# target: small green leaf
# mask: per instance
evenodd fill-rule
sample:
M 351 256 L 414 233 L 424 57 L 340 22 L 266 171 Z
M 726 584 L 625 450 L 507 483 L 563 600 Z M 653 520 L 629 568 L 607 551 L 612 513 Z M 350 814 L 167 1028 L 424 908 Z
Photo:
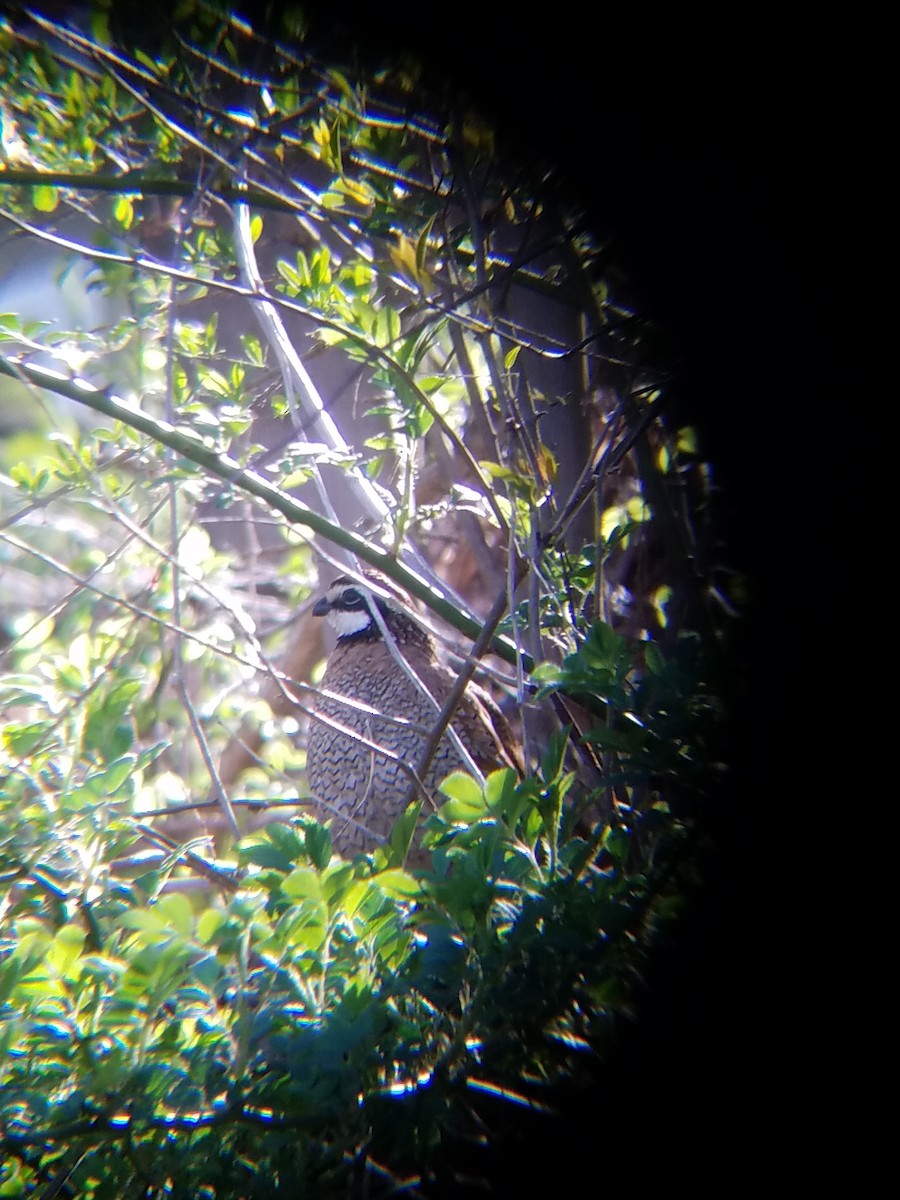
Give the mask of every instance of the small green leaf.
M 161 915 L 156 909 L 148 909 L 132 909 L 121 914 L 118 919 L 119 923 L 126 928 L 152 935 L 154 938 L 166 932 L 166 924 Z
M 658 646 L 655 642 L 647 642 L 644 646 L 644 657 L 646 666 L 649 672 L 655 675 L 661 675 L 665 667 L 665 662 Z
M 282 887 L 285 893 L 294 900 L 313 900 L 319 903 L 324 903 L 324 897 L 321 878 L 318 872 L 312 868 L 300 866 L 294 869 L 282 882 Z
M 468 773 L 461 771 L 456 771 L 446 776 L 439 786 L 439 791 L 447 797 L 481 810 L 484 808 L 484 799 L 482 790 L 477 781 Z
M 16 647 L 21 650 L 33 649 L 43 645 L 49 640 L 53 633 L 55 628 L 53 619 L 49 617 L 44 617 L 27 627 L 19 634 L 15 638 Z
M 388 347 L 399 338 L 401 331 L 401 326 L 399 314 L 395 308 L 384 306 L 377 310 L 372 330 L 372 338 L 376 345 L 383 348 Z
M 11 1162 L 2 1166 L 5 1177 L 0 1184 L 0 1197 L 7 1198 L 23 1197 L 27 1194 L 34 1194 L 33 1187 L 37 1185 L 32 1169 L 18 1162 Z
M 162 896 L 157 904 L 158 909 L 164 914 L 176 931 L 186 936 L 190 934 L 193 926 L 193 910 L 189 900 L 184 894 L 174 892 Z
M 56 722 L 52 721 L 40 721 L 27 724 L 8 725 L 0 734 L 3 744 L 16 755 L 24 757 L 31 753 L 55 726 Z
M 85 932 L 79 925 L 68 924 L 63 926 L 58 930 L 48 954 L 48 960 L 53 968 L 61 974 L 65 973 L 80 956 L 85 942 Z
M 221 909 L 206 909 L 197 919 L 197 937 L 200 942 L 205 945 L 212 941 L 218 931 L 226 921 L 226 914 Z
M 269 843 L 262 842 L 241 845 L 238 849 L 239 861 L 243 864 L 250 864 L 283 872 L 289 871 L 293 864 L 293 860 L 279 848 Z
M 113 795 L 133 774 L 136 764 L 135 755 L 125 755 L 111 763 L 100 776 L 106 795 Z
M 113 209 L 113 213 L 114 219 L 126 229 L 130 229 L 134 219 L 134 205 L 131 197 L 127 195 L 120 195 L 117 199 Z
M 57 188 L 48 184 L 36 185 L 32 188 L 32 199 L 35 209 L 41 212 L 50 213 L 56 209 L 59 201 L 59 193 Z
M 441 806 L 440 813 L 443 818 L 452 823 L 470 823 L 485 817 L 488 812 L 487 802 L 481 788 L 475 779 L 462 772 L 454 772 L 441 783 L 439 790 L 450 799 Z
M 305 828 L 304 835 L 307 853 L 318 870 L 324 870 L 328 865 L 332 856 L 332 844 L 329 830 L 320 824 L 309 825 Z
M 428 240 L 436 218 L 436 214 L 433 214 L 428 220 L 417 238 L 415 254 L 415 263 L 418 280 L 425 275 L 425 263 L 428 245 Z
M 327 935 L 326 910 L 324 904 L 316 904 L 305 910 L 301 910 L 300 918 L 291 922 L 288 927 L 291 941 L 315 953 L 319 951 L 324 943 Z
M 486 777 L 485 796 L 490 811 L 499 814 L 509 811 L 514 796 L 516 784 L 516 772 L 509 768 L 504 768 L 492 772 Z
M 91 30 L 93 41 L 98 44 L 104 46 L 109 46 L 111 43 L 111 38 L 109 22 L 109 13 L 101 10 L 97 6 L 91 14 Z
M 380 890 L 393 899 L 406 900 L 416 900 L 422 895 L 423 889 L 421 882 L 404 870 L 396 868 L 390 868 L 377 874 L 373 880 Z
M 293 828 L 280 822 L 273 822 L 265 827 L 265 835 L 281 852 L 289 862 L 296 862 L 300 857 L 303 851 L 303 842 L 298 832 Z
M 391 858 L 393 862 L 403 863 L 409 851 L 422 809 L 422 801 L 416 801 L 409 805 L 396 821 L 391 833 L 390 844 L 392 853 Z
M 290 286 L 298 291 L 301 290 L 304 285 L 297 271 L 288 263 L 284 260 L 278 260 L 275 265 L 277 270 L 282 277 Z
M 244 351 L 248 359 L 254 366 L 263 367 L 265 364 L 265 355 L 259 339 L 252 335 L 248 334 L 241 334 L 241 341 Z
M 555 732 L 552 736 L 547 747 L 542 756 L 541 765 L 543 779 L 549 783 L 559 778 L 562 773 L 566 754 L 569 743 L 569 727 L 563 727 Z

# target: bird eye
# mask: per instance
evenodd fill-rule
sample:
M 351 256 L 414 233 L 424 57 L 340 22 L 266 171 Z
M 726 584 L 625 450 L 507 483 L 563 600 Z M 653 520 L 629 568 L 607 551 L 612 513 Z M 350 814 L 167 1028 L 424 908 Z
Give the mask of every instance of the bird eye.
M 364 606 L 364 599 L 361 593 L 355 588 L 345 589 L 341 596 L 341 603 L 344 608 L 360 608 Z

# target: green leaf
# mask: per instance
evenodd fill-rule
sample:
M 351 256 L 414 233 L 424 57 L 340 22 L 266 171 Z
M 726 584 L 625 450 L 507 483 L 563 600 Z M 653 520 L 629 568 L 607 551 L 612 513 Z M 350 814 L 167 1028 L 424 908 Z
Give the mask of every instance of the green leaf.
M 48 642 L 54 632 L 55 626 L 54 620 L 50 617 L 44 617 L 34 622 L 29 621 L 24 630 L 16 635 L 15 642 L 18 649 L 25 650 L 36 648 Z
M 655 642 L 649 641 L 644 644 L 644 660 L 648 671 L 655 675 L 662 675 L 665 669 L 665 661 L 658 646 Z
M 94 42 L 102 46 L 107 46 L 111 44 L 111 38 L 109 20 L 109 13 L 104 11 L 98 6 L 93 6 L 91 13 L 91 31 Z
M 631 840 L 627 831 L 620 827 L 609 831 L 604 843 L 605 848 L 618 865 L 624 865 L 631 845 Z
M 297 830 L 280 822 L 273 822 L 265 827 L 264 833 L 284 857 L 285 861 L 289 863 L 297 861 L 303 853 L 304 843 Z
M 32 199 L 34 207 L 40 212 L 49 213 L 53 212 L 57 208 L 59 201 L 59 193 L 57 188 L 51 185 L 46 184 L 44 185 L 35 185 L 32 189 Z
M 134 755 L 126 755 L 114 761 L 96 778 L 101 780 L 106 795 L 112 795 L 128 780 L 132 777 L 136 764 L 136 759 Z
M 161 914 L 154 908 L 130 909 L 119 916 L 119 923 L 127 928 L 157 937 L 168 932 L 168 927 Z
M 422 883 L 406 871 L 396 868 L 390 868 L 380 872 L 374 877 L 372 882 L 386 895 L 393 899 L 400 900 L 417 900 L 423 893 L 423 887 Z
M 72 924 L 68 924 L 61 927 L 57 932 L 53 943 L 48 952 L 48 962 L 59 973 L 65 975 L 81 955 L 85 940 L 85 931 L 79 926 Z
M 212 941 L 219 930 L 227 921 L 226 913 L 219 909 L 206 909 L 199 916 L 197 920 L 197 938 L 204 946 Z
M 22 757 L 29 755 L 45 738 L 55 728 L 56 722 L 44 720 L 25 724 L 10 724 L 3 729 L 1 735 L 3 744 L 16 755 Z
M 421 281 L 425 274 L 425 264 L 428 246 L 428 241 L 436 219 L 436 214 L 432 214 L 421 231 L 416 241 L 415 264 L 416 268 L 417 280 Z
M 391 833 L 390 844 L 392 853 L 391 858 L 392 862 L 400 863 L 404 862 L 411 846 L 423 805 L 422 801 L 415 801 L 409 805 L 396 821 Z
M 447 797 L 481 810 L 484 806 L 484 798 L 482 790 L 476 779 L 468 773 L 461 771 L 455 771 L 445 777 L 439 785 L 439 791 Z
M 168 920 L 177 932 L 187 936 L 192 932 L 194 917 L 193 909 L 187 897 L 183 893 L 173 892 L 162 896 L 157 903 L 157 908 Z
M 477 781 L 471 776 L 459 770 L 446 777 L 439 786 L 439 791 L 448 797 L 447 802 L 442 805 L 440 811 L 442 817 L 449 822 L 471 823 L 484 817 L 488 811 L 487 803 L 483 792 Z
M 541 774 L 545 782 L 550 783 L 558 779 L 563 772 L 566 753 L 569 745 L 569 727 L 564 727 L 555 731 L 550 740 L 548 745 L 541 758 Z
M 250 864 L 287 873 L 293 865 L 293 859 L 287 855 L 278 847 L 267 842 L 249 843 L 244 842 L 238 849 L 239 860 L 243 864 Z
M 510 809 L 515 793 L 517 779 L 516 772 L 510 768 L 504 768 L 492 772 L 486 777 L 485 796 L 489 810 L 498 815 Z
M 333 854 L 330 832 L 327 828 L 319 824 L 310 824 L 305 827 L 304 837 L 307 853 L 318 870 L 323 870 L 328 866 Z
M 278 260 L 275 265 L 278 272 L 290 287 L 299 292 L 303 289 L 304 284 L 300 276 L 293 266 L 284 260 Z
M 324 904 L 324 896 L 321 877 L 318 871 L 308 867 L 301 866 L 294 869 L 282 882 L 282 888 L 287 895 L 295 900 L 313 900 L 318 903 Z
M 126 229 L 130 229 L 134 220 L 134 206 L 131 196 L 127 195 L 120 195 L 117 199 L 113 208 L 113 213 L 114 219 Z
M 372 339 L 377 346 L 387 348 L 401 336 L 401 326 L 399 314 L 396 309 L 385 305 L 379 308 L 376 312 L 372 328 Z
M 148 54 L 140 48 L 136 48 L 134 52 L 136 59 L 154 75 L 157 75 L 160 69 L 160 64 Z
M 416 249 L 411 240 L 401 233 L 397 240 L 397 245 L 388 249 L 392 262 L 399 272 L 415 282 L 418 280 L 418 271 L 416 259 Z
M 327 912 L 324 904 L 310 904 L 286 924 L 285 931 L 291 943 L 296 944 L 316 954 L 321 950 L 327 936 Z
M 265 366 L 265 354 L 258 338 L 249 334 L 241 334 L 240 338 L 244 351 L 248 359 L 254 366 L 261 367 Z

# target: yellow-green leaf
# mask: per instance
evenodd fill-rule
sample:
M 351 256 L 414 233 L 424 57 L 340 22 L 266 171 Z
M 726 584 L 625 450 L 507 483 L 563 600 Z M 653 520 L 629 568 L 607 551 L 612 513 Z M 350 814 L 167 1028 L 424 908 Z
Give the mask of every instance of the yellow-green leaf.
M 127 195 L 120 195 L 117 199 L 113 209 L 113 213 L 114 219 L 126 229 L 130 228 L 134 219 L 134 205 L 131 197 Z
M 58 930 L 48 954 L 48 959 L 52 967 L 61 974 L 65 973 L 70 966 L 78 959 L 81 954 L 85 939 L 85 932 L 80 926 L 72 924 L 66 924 Z
M 32 189 L 32 198 L 35 209 L 41 212 L 50 213 L 54 211 L 58 205 L 59 197 L 58 189 L 51 185 L 46 184 L 44 185 L 35 185 Z
M 374 880 L 380 890 L 393 899 L 416 899 L 420 897 L 423 889 L 421 882 L 404 870 L 397 868 L 390 868 L 379 873 Z
M 160 898 L 157 907 L 168 919 L 172 926 L 180 933 L 184 935 L 190 934 L 193 923 L 193 909 L 187 897 L 181 893 L 170 893 Z
M 324 903 L 324 898 L 321 879 L 318 873 L 310 867 L 297 867 L 283 880 L 282 885 L 284 892 L 294 900 L 312 899 L 320 903 Z
M 22 632 L 15 637 L 16 646 L 19 651 L 34 649 L 45 644 L 52 636 L 55 626 L 52 617 L 44 617 L 30 625 L 26 625 Z M 23 624 L 28 620 L 27 616 Z
M 197 938 L 203 944 L 208 944 L 226 921 L 226 914 L 218 909 L 208 909 L 200 914 L 197 923 Z

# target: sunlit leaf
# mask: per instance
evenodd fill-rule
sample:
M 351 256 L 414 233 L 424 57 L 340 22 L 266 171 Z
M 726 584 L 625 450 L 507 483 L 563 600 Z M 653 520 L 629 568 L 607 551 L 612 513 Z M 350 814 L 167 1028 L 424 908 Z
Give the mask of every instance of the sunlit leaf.
M 32 189 L 32 199 L 35 209 L 41 212 L 48 213 L 55 211 L 59 202 L 59 192 L 57 188 L 51 185 L 35 185 Z
M 123 194 L 118 196 L 113 207 L 113 215 L 116 221 L 120 223 L 125 229 L 130 229 L 134 220 L 134 207 L 132 197 L 126 194 Z
M 189 935 L 192 929 L 194 918 L 192 906 L 188 898 L 183 894 L 174 892 L 161 896 L 158 902 L 158 909 L 177 931 L 184 935 Z

